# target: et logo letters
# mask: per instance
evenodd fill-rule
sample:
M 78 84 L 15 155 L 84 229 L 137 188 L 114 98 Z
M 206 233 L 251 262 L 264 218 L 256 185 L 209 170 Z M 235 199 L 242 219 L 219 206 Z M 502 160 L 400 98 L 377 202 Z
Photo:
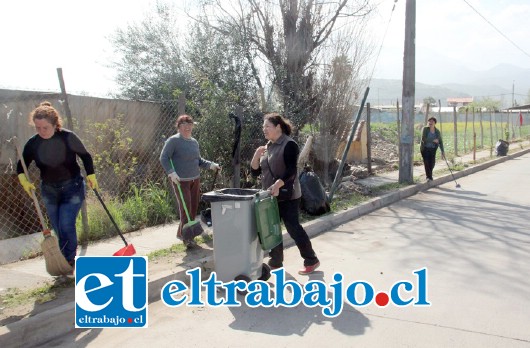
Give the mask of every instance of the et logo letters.
M 148 295 L 147 258 L 140 256 L 129 257 L 123 256 L 104 257 L 96 256 L 81 256 L 76 259 L 75 274 L 75 328 L 148 328 Z

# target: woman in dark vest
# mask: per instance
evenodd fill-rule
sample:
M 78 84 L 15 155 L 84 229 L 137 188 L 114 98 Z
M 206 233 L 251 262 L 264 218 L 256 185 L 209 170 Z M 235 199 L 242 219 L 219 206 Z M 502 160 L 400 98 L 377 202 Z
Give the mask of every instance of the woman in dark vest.
M 319 267 L 320 263 L 314 251 L 308 235 L 299 222 L 299 207 L 301 195 L 301 191 L 297 173 L 297 163 L 299 152 L 299 148 L 297 144 L 290 136 L 292 129 L 290 122 L 277 113 L 271 113 L 264 116 L 263 131 L 265 137 L 268 141 L 266 145 L 257 148 L 251 162 L 252 175 L 256 177 L 260 175 L 263 189 L 270 190 L 272 195 L 279 197 L 279 214 L 289 234 L 295 242 L 304 261 L 304 267 L 297 272 L 303 275 L 312 273 Z M 268 263 L 272 270 L 283 266 L 283 242 L 269 252 L 270 259 Z M 286 192 L 291 196 L 284 197 L 280 196 L 280 190 Z
M 425 170 L 427 181 L 432 181 L 433 179 L 432 175 L 435 164 L 436 153 L 438 146 L 440 147 L 442 159 L 446 158 L 445 157 L 443 142 L 440 131 L 435 127 L 437 121 L 435 117 L 428 118 L 428 126 L 424 127 L 422 135 L 420 150 L 424 163 Z

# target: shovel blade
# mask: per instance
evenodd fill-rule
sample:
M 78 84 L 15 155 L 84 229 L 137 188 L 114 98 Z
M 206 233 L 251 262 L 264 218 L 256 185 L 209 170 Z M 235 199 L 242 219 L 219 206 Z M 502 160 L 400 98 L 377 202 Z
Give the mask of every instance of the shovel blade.
M 128 244 L 128 245 L 120 249 L 112 255 L 115 256 L 131 256 L 136 254 L 136 251 L 133 245 L 132 244 Z

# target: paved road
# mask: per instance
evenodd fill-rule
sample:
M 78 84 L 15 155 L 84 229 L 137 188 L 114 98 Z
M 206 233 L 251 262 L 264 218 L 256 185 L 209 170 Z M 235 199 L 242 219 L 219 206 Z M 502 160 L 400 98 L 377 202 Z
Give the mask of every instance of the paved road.
M 289 276 L 304 284 L 309 280 L 322 280 L 331 285 L 335 273 L 342 272 L 346 283 L 362 280 L 368 281 L 377 289 L 387 289 L 398 280 L 416 281 L 413 271 L 426 267 L 428 271 L 427 286 L 427 299 L 433 304 L 429 307 L 398 307 L 391 305 L 379 307 L 374 304 L 364 307 L 353 307 L 345 304 L 342 313 L 336 318 L 325 318 L 320 308 L 236 308 L 188 307 L 168 308 L 160 301 L 149 305 L 149 329 L 79 330 L 52 342 L 50 346 L 70 346 L 109 347 L 126 345 L 160 347 L 169 346 L 204 347 L 300 347 L 304 346 L 419 347 L 530 347 L 530 341 L 530 237 L 528 217 L 530 212 L 530 175 L 530 153 L 458 180 L 462 189 L 455 189 L 455 182 L 449 182 L 347 223 L 314 238 L 313 243 L 322 263 L 321 270 L 310 277 L 295 274 L 301 262 L 296 249 L 287 249 L 285 266 Z

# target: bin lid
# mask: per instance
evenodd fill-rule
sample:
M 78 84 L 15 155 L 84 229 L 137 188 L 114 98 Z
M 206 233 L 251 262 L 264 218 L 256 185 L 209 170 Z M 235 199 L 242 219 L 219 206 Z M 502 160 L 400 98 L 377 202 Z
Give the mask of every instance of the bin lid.
M 228 188 L 207 192 L 202 195 L 202 200 L 206 202 L 234 201 L 242 201 L 253 200 L 256 194 L 261 191 L 258 189 L 248 189 Z

